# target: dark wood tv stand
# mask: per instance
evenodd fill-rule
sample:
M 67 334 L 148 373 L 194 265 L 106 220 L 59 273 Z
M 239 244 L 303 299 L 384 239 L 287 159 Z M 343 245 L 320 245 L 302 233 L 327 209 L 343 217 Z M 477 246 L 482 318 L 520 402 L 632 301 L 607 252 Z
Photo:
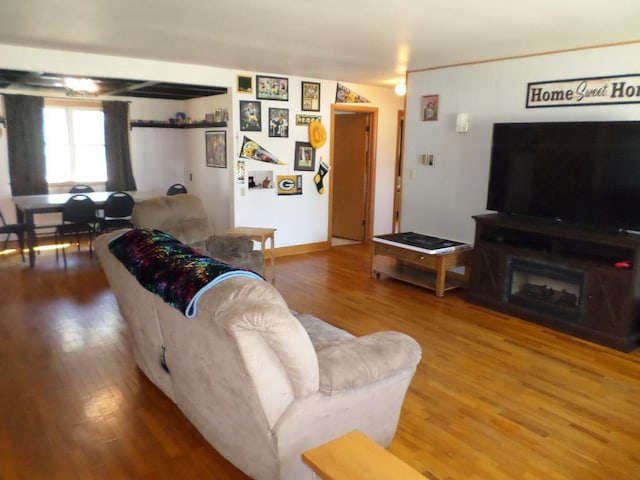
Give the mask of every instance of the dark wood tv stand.
M 473 302 L 607 346 L 624 351 L 631 351 L 640 343 L 640 235 L 620 233 L 605 233 L 548 222 L 531 220 L 497 214 L 473 216 L 476 223 L 475 243 L 471 263 L 468 299 Z

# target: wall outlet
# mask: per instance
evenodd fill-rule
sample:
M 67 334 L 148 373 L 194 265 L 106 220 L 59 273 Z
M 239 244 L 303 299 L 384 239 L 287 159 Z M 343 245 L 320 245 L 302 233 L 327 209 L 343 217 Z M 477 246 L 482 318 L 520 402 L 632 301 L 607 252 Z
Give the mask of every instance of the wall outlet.
M 420 159 L 421 163 L 428 166 L 433 166 L 434 164 L 434 155 L 432 154 L 421 154 Z

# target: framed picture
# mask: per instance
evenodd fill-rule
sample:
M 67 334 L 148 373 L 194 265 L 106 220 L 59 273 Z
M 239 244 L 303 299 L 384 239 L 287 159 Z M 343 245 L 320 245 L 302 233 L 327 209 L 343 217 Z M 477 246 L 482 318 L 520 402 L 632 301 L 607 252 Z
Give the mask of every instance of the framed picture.
M 296 125 L 299 126 L 309 125 L 312 121 L 317 120 L 321 121 L 321 116 L 319 115 L 306 115 L 296 114 Z
M 315 171 L 315 151 L 309 142 L 295 142 L 295 153 L 294 170 L 305 171 Z
M 250 76 L 246 76 L 238 75 L 237 78 L 237 89 L 239 93 L 251 93 L 253 92 L 252 85 L 252 77 Z
M 261 131 L 261 102 L 255 101 L 240 101 L 240 131 Z
M 269 137 L 288 137 L 289 125 L 289 109 L 273 108 L 269 108 Z
M 256 99 L 273 100 L 288 101 L 289 97 L 289 82 L 287 78 L 277 77 L 262 76 L 256 75 L 256 82 L 257 86 Z
M 320 83 L 301 81 L 302 99 L 302 103 L 301 107 L 302 111 L 320 111 Z
M 428 95 L 422 96 L 421 105 L 421 121 L 437 121 L 438 119 L 439 99 L 439 95 Z
M 273 171 L 269 170 L 261 170 L 257 171 L 247 171 L 248 181 L 248 189 L 274 189 L 275 185 L 273 181 L 274 177 Z
M 244 159 L 238 159 L 236 163 L 236 183 L 239 184 L 244 184 L 245 182 L 246 168 L 246 164 Z
M 227 152 L 226 131 L 205 131 L 206 157 L 206 163 L 207 167 L 227 168 Z

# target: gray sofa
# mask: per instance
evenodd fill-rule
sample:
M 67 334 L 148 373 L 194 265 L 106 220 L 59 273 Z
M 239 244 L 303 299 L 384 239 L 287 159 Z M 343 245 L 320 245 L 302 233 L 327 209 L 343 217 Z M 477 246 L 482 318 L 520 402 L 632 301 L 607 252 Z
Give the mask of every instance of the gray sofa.
M 420 346 L 406 334 L 389 331 L 356 337 L 310 315 L 294 315 L 277 290 L 268 282 L 254 278 L 229 278 L 207 290 L 199 299 L 196 316 L 189 318 L 140 285 L 108 248 L 108 242 L 122 231 L 100 235 L 95 242 L 96 251 L 130 332 L 133 352 L 139 367 L 151 381 L 170 398 L 217 451 L 250 477 L 261 480 L 311 480 L 314 476 L 301 460 L 302 452 L 356 429 L 360 430 L 383 446 L 388 445 L 395 434 L 404 397 L 421 356 Z M 163 350 L 167 371 L 160 362 Z

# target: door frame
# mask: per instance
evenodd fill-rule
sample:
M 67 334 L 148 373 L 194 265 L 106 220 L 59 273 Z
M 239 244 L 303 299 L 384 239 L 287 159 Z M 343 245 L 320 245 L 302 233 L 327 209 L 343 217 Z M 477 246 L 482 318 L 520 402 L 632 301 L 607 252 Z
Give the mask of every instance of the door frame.
M 401 226 L 402 189 L 403 182 L 404 156 L 404 140 L 405 110 L 403 109 L 397 111 L 397 122 L 396 145 L 395 163 L 394 170 L 395 174 L 394 179 L 394 201 L 392 217 L 392 233 L 399 233 Z
M 331 167 L 334 163 L 335 149 L 334 135 L 335 129 L 335 116 L 337 112 L 365 113 L 369 115 L 369 119 L 368 154 L 365 169 L 366 167 L 365 208 L 365 218 L 364 241 L 365 244 L 370 242 L 373 235 L 373 224 L 374 218 L 376 167 L 377 145 L 378 117 L 378 108 L 376 107 L 353 104 L 331 104 L 331 134 L 330 157 Z M 328 236 L 328 243 L 331 247 L 333 212 L 333 189 L 329 188 L 329 195 Z M 333 179 L 333 169 L 329 169 L 329 184 L 332 185 Z

